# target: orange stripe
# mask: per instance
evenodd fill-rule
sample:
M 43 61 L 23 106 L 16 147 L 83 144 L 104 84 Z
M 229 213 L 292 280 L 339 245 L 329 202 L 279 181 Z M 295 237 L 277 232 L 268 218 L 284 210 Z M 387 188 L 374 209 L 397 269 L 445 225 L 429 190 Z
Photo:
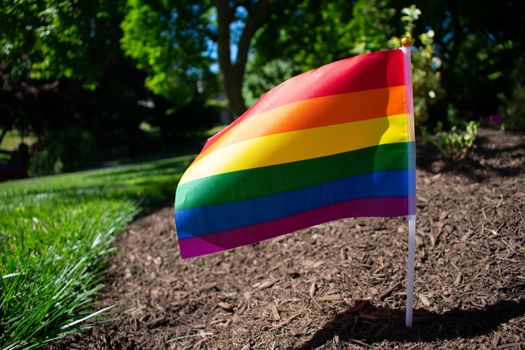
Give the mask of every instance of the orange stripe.
M 228 131 L 207 148 L 200 153 L 197 159 L 201 158 L 217 149 L 246 140 L 269 135 L 304 129 L 333 125 L 406 113 L 405 108 L 405 86 L 400 86 L 390 87 L 328 96 L 310 99 L 285 105 L 260 114 L 244 120 Z

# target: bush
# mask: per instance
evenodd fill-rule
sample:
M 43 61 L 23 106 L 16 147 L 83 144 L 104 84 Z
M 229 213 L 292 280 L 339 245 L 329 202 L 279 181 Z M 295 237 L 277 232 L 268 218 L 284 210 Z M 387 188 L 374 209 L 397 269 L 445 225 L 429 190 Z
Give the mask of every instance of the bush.
M 513 81 L 512 93 L 508 95 L 501 94 L 498 96 L 502 104 L 499 111 L 504 117 L 503 122 L 503 126 L 506 128 L 525 130 L 525 55 L 516 61 L 514 71 L 511 77 Z
M 457 126 L 453 126 L 450 131 L 442 131 L 442 124 L 438 124 L 434 135 L 430 134 L 426 128 L 422 128 L 422 139 L 423 143 L 431 142 L 437 147 L 442 155 L 446 158 L 455 161 L 460 161 L 466 158 L 471 151 L 473 150 L 479 124 L 476 122 L 472 121 L 466 124 L 465 131 L 459 130 Z
M 42 150 L 38 152 L 32 157 L 29 170 L 31 175 L 42 175 L 53 174 L 81 169 L 95 164 L 97 159 L 97 149 L 95 139 L 91 133 L 87 131 L 78 129 L 68 129 L 51 133 L 46 139 Z
M 427 123 L 429 114 L 428 112 L 431 105 L 437 102 L 438 98 L 444 94 L 441 85 L 441 74 L 439 70 L 441 66 L 441 61 L 436 54 L 434 43 L 434 38 L 435 34 L 433 30 L 429 29 L 418 36 L 411 53 L 412 67 L 412 74 L 415 127 L 422 127 Z M 401 12 L 403 16 L 401 18 L 405 28 L 405 36 L 413 37 L 413 33 L 416 26 L 416 22 L 422 13 L 414 4 L 409 7 L 403 8 Z M 389 45 L 391 49 L 400 48 L 401 38 L 397 37 L 393 37 L 390 41 Z
M 416 28 L 416 24 L 422 13 L 414 4 L 401 10 L 401 21 L 405 30 L 404 36 L 412 37 L 416 39 L 411 51 L 413 95 L 414 111 L 414 123 L 417 128 L 424 127 L 428 122 L 430 106 L 436 103 L 444 94 L 441 84 L 441 74 L 440 69 L 442 63 L 438 56 L 434 43 L 434 38 L 435 34 L 433 30 L 428 28 L 422 33 L 416 36 L 413 35 Z M 362 54 L 374 51 L 368 42 L 356 46 L 352 52 L 356 54 Z M 401 45 L 401 37 L 393 36 L 388 42 L 386 48 L 393 49 L 398 49 Z
M 161 128 L 165 128 L 164 132 L 171 132 L 180 134 L 202 130 L 205 130 L 215 125 L 219 122 L 219 108 L 213 106 L 209 106 L 203 101 L 199 99 L 195 99 L 188 103 L 179 107 L 170 109 L 166 113 L 165 119 Z

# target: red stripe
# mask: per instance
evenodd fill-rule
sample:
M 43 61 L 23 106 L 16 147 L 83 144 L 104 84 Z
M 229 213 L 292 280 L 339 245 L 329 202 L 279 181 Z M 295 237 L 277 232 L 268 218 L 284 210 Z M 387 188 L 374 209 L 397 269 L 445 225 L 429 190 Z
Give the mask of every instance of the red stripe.
M 374 217 L 403 216 L 415 213 L 409 213 L 409 197 L 392 197 L 390 198 L 372 198 L 347 201 L 332 205 L 312 210 L 281 219 L 222 232 L 179 240 L 181 255 L 183 259 L 217 252 L 249 244 L 329 221 L 349 217 Z
M 290 79 L 284 82 L 264 95 L 249 109 L 240 117 L 220 132 L 209 139 L 203 149 L 204 150 L 212 144 L 226 132 L 242 121 L 250 117 L 286 104 L 317 97 L 402 85 L 404 84 L 403 55 L 401 51 L 397 49 L 372 53 L 349 58 L 334 62 Z

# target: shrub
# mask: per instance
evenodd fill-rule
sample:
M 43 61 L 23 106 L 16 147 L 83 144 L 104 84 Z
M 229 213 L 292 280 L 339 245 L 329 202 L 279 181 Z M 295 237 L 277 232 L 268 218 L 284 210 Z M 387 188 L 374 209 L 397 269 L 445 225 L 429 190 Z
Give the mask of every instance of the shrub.
M 479 123 L 472 121 L 467 123 L 464 131 L 457 128 L 457 126 L 453 126 L 450 131 L 442 131 L 442 124 L 438 124 L 436 129 L 434 135 L 430 134 L 426 128 L 422 128 L 422 140 L 424 144 L 430 142 L 434 144 L 445 158 L 455 161 L 460 161 L 466 158 L 473 149 Z
M 92 134 L 86 130 L 74 129 L 67 129 L 51 133 L 44 142 L 43 149 L 32 157 L 29 170 L 31 175 L 40 175 L 53 174 L 81 169 L 95 164 L 97 159 L 97 149 L 95 140 Z
M 434 43 L 434 38 L 435 34 L 433 30 L 429 29 L 418 36 L 411 53 L 412 67 L 412 74 L 415 126 L 419 128 L 424 126 L 427 122 L 429 116 L 428 111 L 431 105 L 437 102 L 438 98 L 444 94 L 441 85 L 441 74 L 439 70 L 441 66 L 441 61 L 437 55 Z M 416 27 L 416 22 L 422 14 L 420 10 L 414 5 L 409 6 L 411 7 L 403 8 L 401 20 L 405 28 L 405 36 L 413 37 L 413 33 Z M 397 37 L 393 37 L 389 43 L 390 48 L 394 49 L 400 47 L 401 38 Z
M 525 129 L 525 55 L 516 61 L 514 71 L 511 77 L 513 81 L 512 92 L 507 95 L 501 94 L 498 96 L 502 104 L 499 111 L 504 117 L 503 123 L 503 127 L 514 129 Z

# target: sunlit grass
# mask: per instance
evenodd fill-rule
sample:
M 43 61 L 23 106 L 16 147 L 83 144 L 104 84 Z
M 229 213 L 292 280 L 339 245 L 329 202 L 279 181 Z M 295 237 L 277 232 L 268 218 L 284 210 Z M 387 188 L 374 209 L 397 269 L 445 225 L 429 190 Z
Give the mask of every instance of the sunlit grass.
M 103 286 L 100 271 L 104 265 L 104 258 L 111 250 L 110 245 L 116 233 L 120 232 L 143 208 L 172 201 L 177 183 L 183 171 L 191 160 L 191 156 L 99 170 L 11 182 L 0 184 L 0 348 L 10 349 L 39 347 L 60 336 L 89 326 L 100 313 L 108 310 L 96 310 L 91 302 L 95 293 Z
M 36 137 L 29 135 L 22 138 L 19 132 L 13 131 L 9 131 L 4 137 L 0 145 L 0 149 L 9 151 L 13 151 L 17 149 L 21 142 L 23 142 L 27 145 L 30 146 L 36 142 Z

